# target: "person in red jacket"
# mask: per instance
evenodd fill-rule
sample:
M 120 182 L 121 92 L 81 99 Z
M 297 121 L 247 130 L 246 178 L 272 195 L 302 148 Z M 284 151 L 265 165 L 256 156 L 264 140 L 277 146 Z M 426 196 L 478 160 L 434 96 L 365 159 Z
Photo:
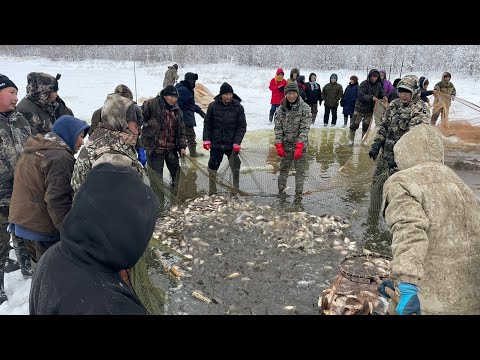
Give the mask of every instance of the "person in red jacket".
M 284 72 L 282 68 L 278 68 L 276 72 L 276 76 L 271 79 L 269 87 L 272 93 L 271 102 L 271 107 L 269 115 L 269 123 L 272 124 L 275 112 L 278 107 L 285 96 L 284 93 L 284 89 L 288 82 L 284 78 Z

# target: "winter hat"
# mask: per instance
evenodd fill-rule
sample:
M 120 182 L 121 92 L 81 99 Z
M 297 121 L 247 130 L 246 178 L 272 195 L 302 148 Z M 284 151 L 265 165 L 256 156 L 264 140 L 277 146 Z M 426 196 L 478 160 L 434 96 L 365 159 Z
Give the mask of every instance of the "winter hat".
M 18 92 L 18 88 L 6 75 L 0 74 L 0 90 L 10 87 L 13 87 L 17 89 Z
M 65 141 L 72 151 L 74 151 L 75 144 L 78 137 L 83 131 L 85 137 L 86 136 L 90 127 L 86 122 L 69 115 L 63 115 L 56 120 L 52 127 L 52 131 L 61 137 Z
M 397 87 L 397 92 L 402 92 L 401 88 L 402 89 L 403 89 L 410 92 L 414 94 L 418 88 L 418 78 L 414 75 L 408 75 L 403 78 L 400 81 Z
M 177 64 L 173 64 L 173 66 L 177 71 L 178 69 L 178 65 Z
M 27 75 L 27 95 L 29 92 L 28 87 L 36 89 L 42 92 L 46 90 L 51 92 L 58 91 L 58 80 L 62 76 L 58 73 L 56 77 L 45 73 L 37 72 L 32 72 Z
M 401 80 L 402 79 L 398 78 L 394 80 L 393 85 L 394 88 L 397 88 L 398 84 Z
M 280 75 L 280 74 L 284 75 L 284 72 L 282 68 L 278 68 L 276 72 L 276 75 Z
M 179 96 L 178 90 L 172 85 L 168 85 L 161 91 L 160 95 L 163 96 L 173 96 L 178 98 Z
M 287 84 L 284 90 L 284 94 L 286 94 L 290 92 L 296 92 L 297 94 L 299 93 L 299 89 L 297 84 L 295 82 L 291 82 Z
M 447 72 L 444 72 L 442 76 L 442 78 L 446 77 L 446 76 L 450 78 L 451 80 L 451 73 Z
M 350 78 L 350 80 L 353 80 L 354 82 L 358 82 L 358 77 L 356 75 L 352 75 Z
M 184 77 L 184 80 L 194 80 L 194 81 L 198 80 L 198 74 L 190 72 L 187 72 Z
M 333 74 L 330 76 L 330 80 L 335 79 L 335 81 L 338 81 L 338 77 L 337 74 Z
M 122 96 L 131 100 L 133 100 L 133 95 L 130 89 L 126 85 L 122 84 L 120 84 L 115 88 L 114 92 Z
M 232 93 L 234 92 L 232 86 L 225 82 L 221 85 L 220 90 L 220 95 L 222 95 L 228 93 Z

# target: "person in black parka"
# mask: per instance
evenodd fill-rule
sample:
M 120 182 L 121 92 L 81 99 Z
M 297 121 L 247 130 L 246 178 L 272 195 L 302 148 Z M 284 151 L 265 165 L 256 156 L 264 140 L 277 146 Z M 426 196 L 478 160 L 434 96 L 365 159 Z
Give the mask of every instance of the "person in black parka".
M 29 302 L 29 311 L 31 315 L 74 315 L 101 314 L 106 315 L 147 314 L 145 307 L 129 285 L 124 282 L 120 274 L 121 270 L 133 267 L 142 256 L 149 242 L 154 230 L 158 205 L 158 199 L 151 189 L 144 184 L 139 173 L 129 167 L 102 163 L 94 167 L 76 194 L 72 208 L 64 220 L 64 228 L 59 242 L 47 250 L 40 260 L 32 280 Z

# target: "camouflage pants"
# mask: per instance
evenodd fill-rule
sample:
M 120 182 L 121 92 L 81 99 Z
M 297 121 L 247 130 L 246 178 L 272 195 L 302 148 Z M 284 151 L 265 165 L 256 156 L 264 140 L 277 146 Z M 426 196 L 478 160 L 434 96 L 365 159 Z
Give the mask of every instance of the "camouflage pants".
M 195 127 L 187 127 L 186 125 L 185 129 L 185 133 L 188 146 L 193 146 L 194 148 L 197 144 L 196 139 L 196 134 L 194 128 Z
M 448 114 L 445 114 L 445 112 L 444 108 L 440 108 L 436 113 L 432 114 L 431 121 L 431 125 L 435 126 L 437 121 L 441 114 L 443 120 L 446 117 L 448 117 Z
M 293 162 L 295 169 L 295 194 L 302 194 L 304 185 L 306 167 L 307 165 L 306 152 L 306 148 L 303 150 L 301 159 L 295 160 L 293 159 L 294 147 L 284 147 L 285 153 L 286 151 L 286 156 L 282 158 L 280 165 L 280 173 L 278 179 L 278 188 L 279 192 L 283 192 L 286 188 L 287 180 L 290 168 Z
M 370 207 L 369 212 L 370 218 L 374 221 L 378 221 L 378 217 L 380 214 L 383 197 L 383 187 L 385 182 L 389 176 L 389 172 L 388 163 L 382 154 L 377 161 L 377 166 L 373 178 L 370 190 Z
M 315 104 L 311 105 L 310 105 L 312 117 L 312 123 L 314 123 L 318 113 L 318 107 L 316 102 Z
M 10 235 L 7 231 L 8 221 L 9 207 L 3 205 L 0 209 L 0 268 L 3 268 L 6 260 L 9 255 L 10 245 Z
M 361 121 L 362 123 L 362 131 L 365 132 L 367 131 L 372 120 L 373 114 L 374 113 L 362 113 L 355 111 L 350 123 L 350 129 L 354 131 L 356 131 L 359 127 Z

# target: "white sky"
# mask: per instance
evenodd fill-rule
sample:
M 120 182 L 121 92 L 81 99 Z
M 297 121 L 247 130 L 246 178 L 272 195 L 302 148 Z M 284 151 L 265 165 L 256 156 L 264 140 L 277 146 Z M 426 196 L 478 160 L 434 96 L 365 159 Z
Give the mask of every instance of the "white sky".
M 174 64 L 165 62 L 148 65 L 136 62 L 136 91 L 133 62 L 103 60 L 67 61 L 52 61 L 44 58 L 30 57 L 15 58 L 3 57 L 0 61 L 0 73 L 6 75 L 17 85 L 19 101 L 25 96 L 26 78 L 29 72 L 44 72 L 54 76 L 58 73 L 62 74 L 59 84 L 59 94 L 77 117 L 90 123 L 91 116 L 95 110 L 102 106 L 108 94 L 113 92 L 116 86 L 123 83 L 129 87 L 138 98 L 155 96 L 162 88 L 164 74 L 168 66 Z M 222 83 L 226 81 L 233 87 L 235 93 L 242 98 L 247 120 L 247 131 L 269 128 L 274 129 L 268 122 L 271 93 L 268 88 L 270 80 L 274 77 L 277 68 L 266 68 L 242 66 L 231 64 L 194 64 L 179 68 L 179 80 L 183 80 L 184 74 L 188 72 L 198 73 L 198 82 L 208 87 L 212 94 L 217 95 Z M 0 315 L 9 314 L 28 314 L 28 299 L 31 280 L 24 280 L 19 270 L 5 275 L 6 292 L 9 300 L 0 306 Z M 458 97 L 480 105 L 480 83 L 468 76 L 452 73 L 452 82 L 456 88 Z M 309 74 L 314 71 L 317 75 L 317 82 L 323 87 L 329 80 L 331 73 L 337 73 L 339 82 L 345 90 L 351 75 L 357 75 L 361 83 L 366 77 L 366 72 L 347 70 L 322 71 L 301 68 L 301 73 L 308 80 Z M 450 118 L 467 120 L 480 125 L 480 113 L 454 101 L 450 111 Z M 414 72 L 418 77 L 426 75 L 429 79 L 429 90 L 440 80 L 443 71 L 424 73 Z M 203 124 L 201 117 L 196 115 L 197 127 L 195 128 L 198 138 L 202 138 Z M 314 127 L 323 127 L 323 104 L 319 109 L 319 113 Z M 339 106 L 337 126 L 341 126 L 343 122 L 342 108 Z M 290 68 L 283 68 L 287 79 L 290 73 Z M 391 83 L 400 74 L 392 74 L 390 79 Z M 16 258 L 12 250 L 11 257 Z M 401 75 L 411 74 L 405 72 Z

